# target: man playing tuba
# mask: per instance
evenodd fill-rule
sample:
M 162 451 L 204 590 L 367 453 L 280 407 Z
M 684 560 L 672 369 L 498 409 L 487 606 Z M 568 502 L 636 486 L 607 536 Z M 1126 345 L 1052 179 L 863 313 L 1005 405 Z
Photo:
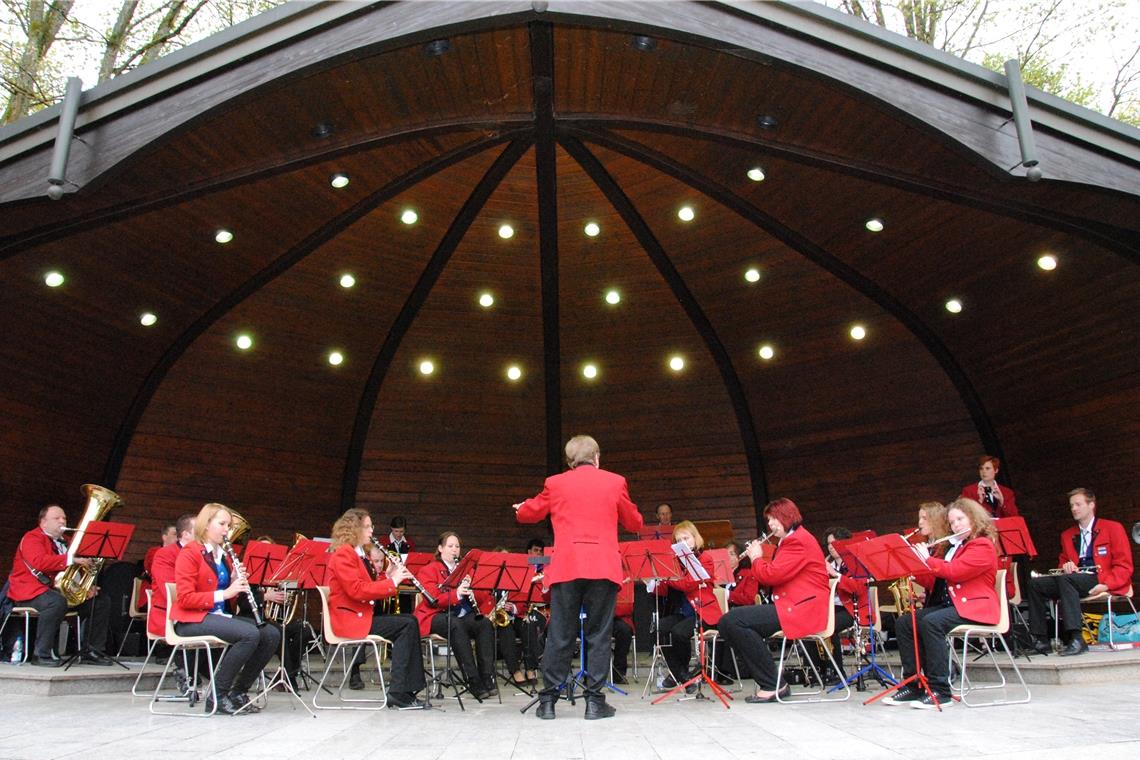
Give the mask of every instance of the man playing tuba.
M 54 651 L 60 624 L 68 610 L 68 601 L 54 586 L 55 575 L 68 567 L 68 544 L 62 538 L 67 516 L 60 506 L 53 504 L 40 509 L 38 526 L 24 534 L 15 553 L 9 578 L 10 586 L 9 596 L 17 606 L 33 607 L 38 613 L 36 638 L 30 659 L 32 664 L 48 667 L 59 667 L 63 662 Z M 80 663 L 109 666 L 110 660 L 102 653 L 107 641 L 111 600 L 98 594 L 98 587 L 92 586 L 87 599 L 75 608 L 83 622 L 82 628 L 86 638 L 86 648 L 81 647 Z M 88 570 L 93 564 L 91 559 L 76 558 L 70 563 Z

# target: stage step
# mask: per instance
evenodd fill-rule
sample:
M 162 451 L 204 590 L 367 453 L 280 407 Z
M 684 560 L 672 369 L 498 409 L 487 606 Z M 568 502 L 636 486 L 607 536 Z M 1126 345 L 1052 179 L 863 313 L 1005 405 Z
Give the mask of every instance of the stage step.
M 1140 649 L 1135 648 L 1115 651 L 1108 651 L 1097 647 L 1085 654 L 1069 657 L 1032 655 L 1028 661 L 1024 656 L 1017 659 L 1017 665 L 1028 684 L 1055 685 L 1091 684 L 1140 680 Z M 1000 680 L 988 657 L 969 663 L 969 677 L 978 681 L 991 682 Z M 1016 679 L 1004 653 L 997 660 L 1007 679 Z
M 22 665 L 0 664 L 0 695 L 56 696 L 129 692 L 137 676 L 141 661 L 125 661 L 130 670 L 125 670 L 113 664 L 109 666 L 76 665 L 65 671 L 61 668 L 44 668 L 27 664 Z M 140 683 L 140 689 L 154 689 L 162 668 L 149 664 Z

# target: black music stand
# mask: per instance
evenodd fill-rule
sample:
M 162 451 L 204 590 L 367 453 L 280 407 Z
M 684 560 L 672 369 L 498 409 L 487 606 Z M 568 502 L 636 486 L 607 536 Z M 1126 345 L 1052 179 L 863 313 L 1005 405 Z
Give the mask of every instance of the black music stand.
M 858 691 L 865 691 L 864 678 L 868 676 L 878 681 L 882 687 L 894 686 L 898 682 L 884 669 L 878 665 L 876 657 L 876 635 L 874 622 L 876 611 L 872 608 L 871 589 L 874 578 L 861 555 L 875 535 L 873 531 L 862 531 L 848 539 L 836 540 L 834 546 L 841 559 L 848 569 L 850 577 L 856 581 L 863 581 L 865 590 L 864 602 L 867 615 L 871 653 L 869 660 L 863 651 L 861 636 L 856 636 L 857 657 L 866 661 L 865 665 L 856 672 L 828 690 L 828 694 L 855 682 Z M 857 634 L 861 629 L 859 609 L 859 597 L 855 596 L 855 627 Z
M 1038 554 L 1024 518 L 1020 516 L 993 519 L 994 525 L 997 532 L 999 558 L 1011 563 L 1013 557 L 1022 556 L 1033 558 Z M 1027 661 L 1031 661 L 1030 652 L 1035 652 L 1030 631 L 1020 609 L 1010 605 L 1020 623 L 1015 627 L 1012 619 L 1008 635 L 1013 657 L 1025 657 Z M 1019 563 L 1016 579 L 1021 588 L 1028 588 L 1029 577 L 1026 563 Z M 983 651 L 978 657 L 985 656 Z M 1009 576 L 1005 582 L 1010 583 Z
M 620 543 L 619 548 L 622 555 L 622 562 L 631 581 L 651 581 L 657 583 L 663 580 L 675 580 L 681 577 L 681 571 L 670 539 L 653 539 Z M 654 637 L 655 641 L 647 678 L 641 698 L 644 699 L 655 679 L 654 675 L 658 661 L 664 661 L 660 639 L 659 616 L 660 598 L 655 589 L 654 594 Z
M 530 588 L 526 593 L 527 598 L 531 604 L 538 603 L 545 603 L 544 594 L 541 589 L 537 589 L 537 594 L 538 602 L 533 601 L 536 595 L 536 588 L 542 585 L 540 582 L 534 581 L 534 578 L 543 574 L 545 570 L 545 566 L 549 565 L 552 559 L 551 551 L 552 547 L 547 547 L 543 556 L 528 556 L 528 563 L 534 568 Z M 536 687 L 536 692 L 531 701 L 519 711 L 524 714 L 527 710 L 538 702 L 540 698 Z
M 534 574 L 534 567 L 529 561 L 529 555 L 522 553 L 494 552 L 482 552 L 470 586 L 474 591 L 489 591 L 496 605 L 501 594 L 516 594 L 532 587 L 531 580 Z M 518 689 L 528 696 L 533 696 L 535 691 L 519 689 L 519 685 L 510 677 L 497 672 L 497 677 L 506 685 Z M 499 628 L 493 625 L 495 656 L 497 662 Z M 500 693 L 499 702 L 503 701 Z M 514 636 L 513 630 L 508 634 Z
M 916 549 L 899 534 L 888 534 L 866 542 L 860 551 L 860 560 L 871 575 L 879 580 L 907 579 L 909 585 L 911 576 L 917 573 L 928 573 L 930 569 L 924 560 L 920 559 Z M 915 661 L 915 674 L 863 701 L 864 706 L 890 694 L 915 681 L 931 698 L 939 712 L 941 707 L 922 670 L 918 640 L 919 636 L 915 607 L 912 602 L 910 613 L 912 624 L 912 633 Z
M 90 559 L 100 559 L 116 561 L 121 560 L 135 528 L 133 524 L 99 521 L 92 521 L 86 526 L 73 556 Z M 77 651 L 64 663 L 64 670 L 68 670 L 80 657 L 84 649 L 85 642 L 80 642 Z M 113 656 L 103 653 L 106 658 L 129 672 L 129 667 Z

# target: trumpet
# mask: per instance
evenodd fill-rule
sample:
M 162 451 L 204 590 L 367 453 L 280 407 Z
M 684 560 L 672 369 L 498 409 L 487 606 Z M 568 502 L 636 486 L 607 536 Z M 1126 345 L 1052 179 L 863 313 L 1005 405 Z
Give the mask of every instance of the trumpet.
M 437 600 L 415 576 L 411 575 L 409 580 L 412 584 L 422 596 L 425 601 L 433 608 L 437 606 Z M 380 547 L 382 551 L 393 565 L 397 568 L 401 570 L 406 568 L 399 554 L 394 551 L 389 547 Z
M 1036 571 L 1030 571 L 1030 578 L 1056 576 L 1060 576 L 1066 574 L 1063 568 L 1050 568 L 1044 574 Z M 1089 567 L 1078 567 L 1073 574 L 1089 574 L 1096 575 L 1099 571 L 1099 565 Z
M 508 607 L 509 603 L 507 600 L 508 592 L 505 590 L 500 593 L 500 597 L 496 603 L 489 616 L 492 623 L 495 627 L 504 628 L 511 624 L 512 616 L 512 612 Z
M 222 545 L 223 551 L 227 554 L 236 573 L 243 578 L 246 577 L 246 572 L 244 567 L 240 562 L 228 536 L 223 538 Z M 260 606 L 256 597 L 251 589 L 247 587 L 245 593 L 251 609 L 254 622 L 259 628 L 265 626 L 266 622 L 262 614 Z

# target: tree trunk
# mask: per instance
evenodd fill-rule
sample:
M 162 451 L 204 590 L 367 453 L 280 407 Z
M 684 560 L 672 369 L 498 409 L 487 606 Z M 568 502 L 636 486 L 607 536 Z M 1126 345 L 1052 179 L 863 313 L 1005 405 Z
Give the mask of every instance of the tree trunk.
M 28 0 L 25 13 L 27 21 L 27 39 L 11 83 L 12 94 L 0 119 L 0 123 L 9 123 L 27 114 L 34 106 L 47 104 L 52 99 L 44 94 L 44 87 L 39 80 L 44 61 L 73 5 L 75 0 Z
M 123 0 L 115 23 L 106 39 L 98 77 L 98 83 L 106 81 L 117 74 L 117 63 L 127 41 L 128 35 L 138 4 L 138 0 Z

